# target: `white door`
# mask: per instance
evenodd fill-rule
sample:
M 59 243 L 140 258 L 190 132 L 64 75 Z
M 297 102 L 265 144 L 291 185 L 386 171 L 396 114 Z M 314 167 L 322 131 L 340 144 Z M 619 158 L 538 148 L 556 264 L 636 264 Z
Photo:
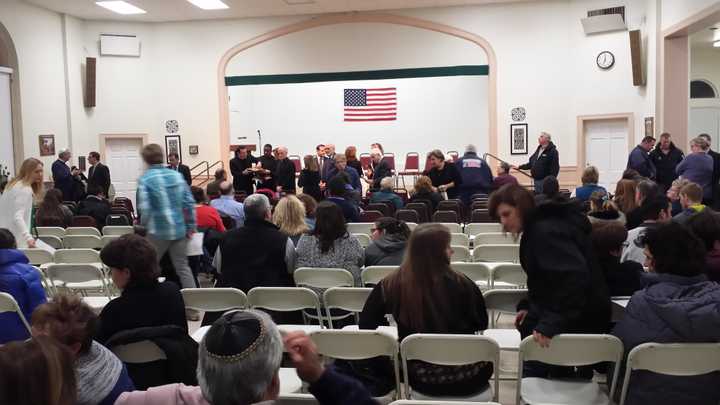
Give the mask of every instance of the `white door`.
M 135 197 L 137 188 L 138 178 L 142 175 L 144 166 L 140 155 L 142 147 L 142 139 L 108 139 L 106 142 L 106 163 L 110 170 L 111 180 L 115 190 L 115 197 L 126 197 L 132 200 L 133 206 L 137 208 Z
M 586 166 L 595 166 L 599 172 L 599 185 L 606 188 L 610 193 L 614 192 L 615 184 L 621 179 L 622 174 L 626 167 L 628 155 L 628 145 L 627 140 L 628 134 L 627 121 L 623 119 L 617 120 L 608 120 L 586 121 L 585 126 L 586 154 Z
M 3 172 L 9 172 L 11 175 L 15 173 L 14 166 L 14 153 L 12 127 L 12 119 L 10 82 L 12 70 L 4 67 L 0 67 L 0 146 L 0 164 Z
M 712 149 L 718 150 L 720 131 L 720 107 L 691 107 L 689 121 L 689 134 L 691 139 L 702 133 L 706 133 L 710 135 L 712 140 Z

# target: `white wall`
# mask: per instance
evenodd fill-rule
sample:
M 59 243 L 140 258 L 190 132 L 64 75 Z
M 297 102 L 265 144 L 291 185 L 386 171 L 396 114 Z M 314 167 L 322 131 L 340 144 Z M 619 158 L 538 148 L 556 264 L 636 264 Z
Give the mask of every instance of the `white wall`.
M 707 8 L 720 4 L 720 1 L 716 0 L 662 0 L 662 29 L 665 30 L 678 23 Z
M 10 86 L 10 70 L 0 67 L 0 145 L 4 145 L 0 150 L 0 163 L 3 167 L 3 171 L 7 170 L 13 173 L 15 172 L 13 150 L 12 145 L 13 145 L 12 122 L 11 109 Z
M 691 48 L 690 76 L 691 80 L 702 79 L 709 81 L 713 84 L 716 90 L 720 90 L 720 48 L 704 48 L 700 49 L 696 48 Z

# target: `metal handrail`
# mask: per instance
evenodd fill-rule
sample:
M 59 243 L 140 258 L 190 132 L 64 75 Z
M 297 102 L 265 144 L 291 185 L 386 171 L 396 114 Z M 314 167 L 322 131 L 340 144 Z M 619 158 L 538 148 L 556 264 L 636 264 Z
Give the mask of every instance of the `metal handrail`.
M 191 172 L 197 168 L 203 165 L 206 167 L 203 170 L 196 174 L 191 176 L 192 181 L 204 175 L 205 176 L 204 180 L 197 184 L 202 185 L 209 181 L 210 177 L 210 169 L 218 165 L 219 164 L 221 168 L 224 168 L 224 161 L 217 161 L 210 165 L 208 161 L 201 161 L 190 169 Z
M 505 163 L 511 166 L 511 170 L 514 170 L 523 175 L 531 179 L 533 179 L 532 175 L 522 170 L 517 168 L 513 165 L 506 161 L 494 155 L 489 153 L 485 153 L 482 158 L 487 161 L 487 157 L 491 157 L 496 160 L 502 163 Z

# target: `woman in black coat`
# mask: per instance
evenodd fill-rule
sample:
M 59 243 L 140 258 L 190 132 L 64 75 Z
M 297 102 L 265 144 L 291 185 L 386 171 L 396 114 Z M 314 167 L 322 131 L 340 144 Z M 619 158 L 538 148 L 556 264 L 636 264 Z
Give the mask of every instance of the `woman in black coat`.
M 548 347 L 553 336 L 562 333 L 606 333 L 610 329 L 611 303 L 604 277 L 594 253 L 590 236 L 591 226 L 580 205 L 575 201 L 549 199 L 536 206 L 535 199 L 529 191 L 519 185 L 505 185 L 490 196 L 489 213 L 502 222 L 504 230 L 516 235 L 522 233 L 520 244 L 520 261 L 527 275 L 528 297 L 526 308 L 520 310 L 515 323 L 523 338 L 532 335 L 541 346 Z M 526 362 L 523 375 L 527 377 L 592 377 L 592 369 L 578 367 L 579 375 L 573 375 L 572 368 L 550 366 L 535 362 Z
M 322 195 L 320 187 L 320 176 L 319 167 L 316 159 L 311 155 L 306 155 L 304 158 L 304 169 L 301 171 L 298 182 L 298 186 L 302 188 L 302 192 L 311 196 L 317 201 L 322 200 Z

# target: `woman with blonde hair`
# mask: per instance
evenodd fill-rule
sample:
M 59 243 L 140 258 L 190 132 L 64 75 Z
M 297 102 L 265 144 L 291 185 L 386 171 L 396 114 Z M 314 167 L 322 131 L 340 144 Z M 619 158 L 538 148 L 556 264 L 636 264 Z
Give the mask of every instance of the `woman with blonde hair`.
M 636 183 L 634 180 L 622 179 L 616 185 L 614 200 L 620 211 L 626 214 L 636 208 L 635 195 Z
M 594 192 L 606 192 L 605 188 L 598 185 L 599 177 L 599 170 L 594 166 L 589 166 L 584 169 L 581 179 L 582 183 L 581 187 L 576 188 L 575 193 L 576 199 L 583 202 L 588 201 Z
M 16 177 L 8 183 L 4 192 L 0 197 L 0 228 L 6 228 L 12 233 L 16 240 L 18 248 L 34 248 L 36 244 L 31 232 L 32 211 L 35 202 L 41 199 L 43 187 L 43 164 L 40 160 L 33 158 L 28 158 L 22 164 Z
M 308 194 L 318 201 L 322 198 L 321 188 L 320 187 L 321 175 L 318 163 L 314 156 L 310 155 L 306 155 L 304 158 L 304 169 L 301 171 L 298 182 L 298 186 L 302 188 L 302 194 Z
M 437 192 L 433 190 L 432 182 L 430 178 L 426 176 L 420 176 L 416 181 L 411 195 L 410 202 L 418 202 L 418 200 L 425 200 L 430 202 L 431 204 L 432 211 L 434 211 L 439 203 L 442 199 L 442 196 Z
M 272 219 L 274 224 L 278 226 L 281 232 L 289 237 L 296 246 L 301 236 L 310 229 L 305 221 L 306 210 L 303 202 L 294 195 L 288 195 L 280 200 L 274 210 Z
M 348 146 L 345 151 L 345 155 L 347 160 L 347 166 L 355 169 L 362 178 L 364 172 L 362 168 L 361 162 L 357 159 L 357 148 L 354 146 Z

